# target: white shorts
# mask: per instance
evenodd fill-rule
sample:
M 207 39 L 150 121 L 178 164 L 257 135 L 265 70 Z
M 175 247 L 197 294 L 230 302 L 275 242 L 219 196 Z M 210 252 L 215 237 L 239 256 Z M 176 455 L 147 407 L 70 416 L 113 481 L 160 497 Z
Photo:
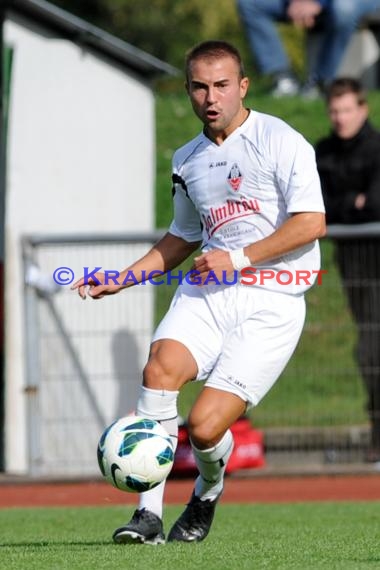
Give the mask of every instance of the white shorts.
M 213 285 L 201 287 L 185 283 L 177 289 L 169 310 L 159 325 L 153 337 L 153 341 L 166 338 L 177 340 L 187 347 L 195 359 L 198 366 L 197 380 L 207 379 L 206 386 L 233 393 L 237 395 L 247 402 L 247 407 L 257 405 L 279 377 L 295 349 L 302 331 L 305 317 L 305 303 L 303 295 L 294 296 L 239 284 L 231 286 L 225 285 Z

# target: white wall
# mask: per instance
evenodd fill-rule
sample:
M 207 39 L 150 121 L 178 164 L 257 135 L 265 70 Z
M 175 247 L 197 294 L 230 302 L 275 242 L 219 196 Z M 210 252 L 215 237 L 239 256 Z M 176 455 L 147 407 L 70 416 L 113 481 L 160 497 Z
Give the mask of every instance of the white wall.
M 340 77 L 346 76 L 359 78 L 367 89 L 377 89 L 379 80 L 377 69 L 379 62 L 380 51 L 378 40 L 370 29 L 357 29 L 353 35 L 340 66 L 337 75 Z M 310 68 L 317 57 L 320 43 L 320 34 L 313 32 L 308 34 L 306 44 L 308 64 Z
M 59 234 L 102 232 L 149 231 L 153 226 L 154 146 L 154 100 L 152 90 L 134 76 L 70 42 L 50 35 L 47 31 L 32 27 L 21 19 L 7 19 L 4 28 L 5 44 L 13 49 L 7 155 L 6 246 L 6 469 L 13 472 L 25 471 L 27 463 L 25 401 L 25 353 L 23 283 L 20 237 L 24 234 L 40 233 Z
M 339 76 L 359 77 L 367 89 L 374 89 L 378 88 L 378 83 L 379 79 L 377 69 L 379 62 L 380 51 L 378 42 L 372 31 L 366 29 L 362 29 L 356 31 L 349 45 L 342 63 L 339 70 Z

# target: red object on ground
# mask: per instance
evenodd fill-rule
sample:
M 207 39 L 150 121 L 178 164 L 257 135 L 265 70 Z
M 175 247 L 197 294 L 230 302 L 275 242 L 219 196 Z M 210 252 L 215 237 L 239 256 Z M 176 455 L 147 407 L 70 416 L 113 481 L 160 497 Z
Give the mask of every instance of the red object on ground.
M 249 420 L 243 417 L 236 421 L 231 428 L 234 439 L 234 449 L 229 460 L 226 470 L 227 474 L 243 469 L 248 469 L 263 467 L 265 464 L 263 439 L 263 433 L 253 428 Z M 197 473 L 197 469 L 190 443 L 187 427 L 184 425 L 179 427 L 178 442 L 174 464 L 171 473 L 171 477 L 177 477 L 192 476 Z

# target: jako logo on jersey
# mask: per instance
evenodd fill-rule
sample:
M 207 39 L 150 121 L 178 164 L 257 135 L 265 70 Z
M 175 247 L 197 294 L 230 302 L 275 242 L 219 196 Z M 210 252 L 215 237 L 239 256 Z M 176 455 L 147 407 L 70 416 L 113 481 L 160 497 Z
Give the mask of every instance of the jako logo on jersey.
M 212 162 L 209 164 L 209 168 L 211 168 L 225 166 L 227 165 L 227 161 L 221 161 L 217 162 Z
M 229 222 L 240 218 L 250 216 L 259 212 L 260 212 L 260 206 L 258 200 L 254 198 L 250 199 L 243 199 L 239 201 L 228 200 L 220 206 L 215 208 L 210 208 L 209 213 L 201 216 L 204 227 L 209 237 L 211 237 L 220 227 Z
M 235 163 L 234 163 L 229 173 L 228 178 L 228 182 L 234 191 L 238 191 L 240 187 L 242 180 L 243 177 L 237 164 Z

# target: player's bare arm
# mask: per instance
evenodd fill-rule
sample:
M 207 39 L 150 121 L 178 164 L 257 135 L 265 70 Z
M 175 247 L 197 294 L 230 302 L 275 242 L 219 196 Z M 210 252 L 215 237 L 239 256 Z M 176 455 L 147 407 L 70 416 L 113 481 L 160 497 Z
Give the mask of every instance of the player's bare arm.
M 326 229 L 325 214 L 317 212 L 301 212 L 293 215 L 280 227 L 271 235 L 244 248 L 244 253 L 250 260 L 253 265 L 275 259 L 293 251 L 326 235 Z
M 262 263 L 269 260 L 275 259 L 295 250 L 324 236 L 326 232 L 325 215 L 326 214 L 311 212 L 293 214 L 284 224 L 271 235 L 244 248 L 244 253 L 249 259 L 252 265 Z M 206 278 L 208 272 L 212 271 L 220 280 L 223 276 L 223 272 L 232 273 L 233 269 L 232 261 L 229 252 L 215 249 L 207 252 L 199 256 L 194 259 L 194 269 L 200 272 L 202 278 Z
M 94 278 L 80 278 L 71 288 L 76 289 L 82 299 L 86 298 L 87 294 L 94 299 L 99 299 L 105 296 L 113 295 L 124 289 L 142 281 L 144 273 L 148 274 L 152 271 L 168 271 L 176 267 L 194 252 L 199 246 L 199 242 L 188 242 L 167 232 L 151 249 L 148 253 L 131 265 L 121 271 L 116 285 L 112 280 L 105 284 L 105 275 L 101 272 L 95 273 Z M 124 279 L 128 272 L 133 272 L 134 280 L 127 283 L 123 284 Z

